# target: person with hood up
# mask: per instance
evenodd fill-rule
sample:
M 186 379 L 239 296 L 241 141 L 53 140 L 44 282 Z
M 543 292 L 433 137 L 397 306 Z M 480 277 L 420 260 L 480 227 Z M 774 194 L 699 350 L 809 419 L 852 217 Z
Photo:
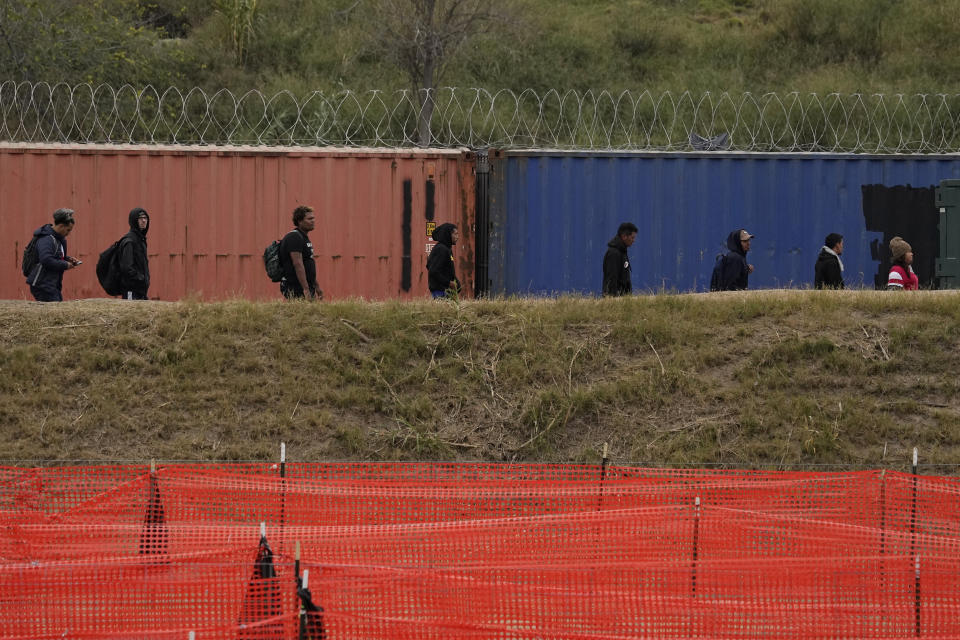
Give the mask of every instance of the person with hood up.
M 67 255 L 66 237 L 72 230 L 75 224 L 74 211 L 68 208 L 59 208 L 53 214 L 53 224 L 45 224 L 33 233 L 36 240 L 37 264 L 30 270 L 26 280 L 30 288 L 31 293 L 37 301 L 49 302 L 62 301 L 62 284 L 63 272 L 79 265 L 81 261 Z
M 754 236 L 742 228 L 729 233 L 726 244 L 728 251 L 723 260 L 722 271 L 720 276 L 719 291 L 747 290 L 749 274 L 754 271 L 753 265 L 747 262 L 746 255 L 749 251 L 751 246 L 751 241 Z
M 843 252 L 843 235 L 836 233 L 830 233 L 825 239 L 824 245 L 819 254 L 815 266 L 815 280 L 814 285 L 816 289 L 830 288 L 835 289 L 841 289 L 845 287 L 843 279 L 843 264 L 840 257 Z
M 620 224 L 616 235 L 607 244 L 608 248 L 605 254 L 603 262 L 603 271 L 602 294 L 606 296 L 620 296 L 632 294 L 631 268 L 628 256 L 627 249 L 634 243 L 639 229 L 633 223 L 625 222 Z
M 150 281 L 146 236 L 149 228 L 149 216 L 146 210 L 138 207 L 131 210 L 128 216 L 130 229 L 121 239 L 118 249 L 120 278 L 123 291 L 123 298 L 129 300 L 146 300 Z
M 444 223 L 435 228 L 431 236 L 437 243 L 433 248 L 427 259 L 426 267 L 428 272 L 428 286 L 433 298 L 441 298 L 447 296 L 448 290 L 459 294 L 461 286 L 455 272 L 455 264 L 451 248 L 459 241 L 459 231 L 455 224 L 449 223 Z
M 912 269 L 912 265 L 914 257 L 911 246 L 901 237 L 897 236 L 891 239 L 889 246 L 891 253 L 892 265 L 888 277 L 887 290 L 918 290 L 919 286 L 918 278 Z

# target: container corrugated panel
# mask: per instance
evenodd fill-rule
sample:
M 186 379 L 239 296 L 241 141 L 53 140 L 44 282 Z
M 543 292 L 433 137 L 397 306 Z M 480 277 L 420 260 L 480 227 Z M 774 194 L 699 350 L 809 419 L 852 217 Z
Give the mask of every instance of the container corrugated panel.
M 600 293 L 602 257 L 620 222 L 633 221 L 640 229 L 636 243 L 629 249 L 635 291 L 706 290 L 716 255 L 724 251 L 728 232 L 743 227 L 756 235 L 748 259 L 755 267 L 750 288 L 812 287 L 815 261 L 827 233 L 836 232 L 845 235 L 844 272 L 848 286 L 874 287 L 884 283 L 889 269 L 888 242 L 896 234 L 911 242 L 916 255 L 915 267 L 923 285 L 934 286 L 935 257 L 939 250 L 934 189 L 941 179 L 960 177 L 960 156 L 720 153 L 600 153 L 515 151 L 491 153 L 490 292 L 510 294 Z
M 150 297 L 173 301 L 194 294 L 205 300 L 244 297 L 252 299 L 279 298 L 278 285 L 269 281 L 262 266 L 263 248 L 292 228 L 292 210 L 303 203 L 315 208 L 318 227 L 310 234 L 317 260 L 318 283 L 328 298 L 361 297 L 372 299 L 427 297 L 425 262 L 432 243 L 428 238 L 429 223 L 453 222 L 459 226 L 462 238 L 454 251 L 458 274 L 466 292 L 473 292 L 475 183 L 473 154 L 466 150 L 380 150 L 309 148 L 116 146 L 108 145 L 0 145 L 0 226 L 2 230 L 0 298 L 31 298 L 19 269 L 21 252 L 36 228 L 49 221 L 56 207 L 75 208 L 77 225 L 67 240 L 70 253 L 85 263 L 64 275 L 64 299 L 105 296 L 95 277 L 95 264 L 99 253 L 128 230 L 127 212 L 140 205 L 152 215 L 148 243 L 151 274 Z

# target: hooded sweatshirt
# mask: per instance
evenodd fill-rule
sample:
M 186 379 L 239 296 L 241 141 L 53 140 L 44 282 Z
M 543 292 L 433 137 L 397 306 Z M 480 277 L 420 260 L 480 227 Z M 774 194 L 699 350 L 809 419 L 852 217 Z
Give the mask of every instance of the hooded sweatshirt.
M 130 211 L 128 218 L 130 229 L 121 240 L 119 250 L 119 265 L 122 285 L 124 292 L 130 291 L 141 296 L 146 297 L 150 282 L 150 278 L 147 251 L 147 242 L 146 235 L 149 228 L 149 216 L 143 208 L 135 208 Z M 146 229 L 140 230 L 138 220 L 141 214 L 146 214 L 148 219 Z
M 844 284 L 842 275 L 843 269 L 842 264 L 837 254 L 827 246 L 823 246 L 818 256 L 815 266 L 815 280 L 814 284 L 817 289 L 829 288 L 844 289 Z
M 748 281 L 749 271 L 745 252 L 742 247 L 740 237 L 742 229 L 738 229 L 728 234 L 727 243 L 728 252 L 724 261 L 721 283 L 721 290 L 744 290 L 748 288 Z
M 69 266 L 66 239 L 54 230 L 52 224 L 46 224 L 36 230 L 33 235 L 37 237 L 36 249 L 37 249 L 38 262 L 27 277 L 26 282 L 36 289 L 52 293 L 61 291 L 63 273 Z
M 444 223 L 435 228 L 431 237 L 437 242 L 427 259 L 428 283 L 430 291 L 445 291 L 450 288 L 450 282 L 455 282 L 455 290 L 460 291 L 460 284 L 455 272 L 455 265 L 452 252 L 453 241 L 452 234 L 457 225 L 450 223 Z
M 604 257 L 603 266 L 603 277 L 602 292 L 604 296 L 617 296 L 628 295 L 632 293 L 632 287 L 631 268 L 627 252 L 627 247 L 620 236 L 616 235 L 607 243 L 608 249 Z

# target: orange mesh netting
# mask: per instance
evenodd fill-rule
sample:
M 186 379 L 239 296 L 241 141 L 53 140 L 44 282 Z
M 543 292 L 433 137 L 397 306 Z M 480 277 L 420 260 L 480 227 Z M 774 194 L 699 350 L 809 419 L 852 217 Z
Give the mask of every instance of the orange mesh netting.
M 0 468 L 0 638 L 168 638 L 295 639 L 510 638 L 960 638 L 960 483 L 957 479 L 876 471 L 827 473 L 663 470 L 627 467 L 454 464 L 176 464 L 155 470 L 133 466 Z M 307 572 L 308 581 L 298 597 L 298 578 Z

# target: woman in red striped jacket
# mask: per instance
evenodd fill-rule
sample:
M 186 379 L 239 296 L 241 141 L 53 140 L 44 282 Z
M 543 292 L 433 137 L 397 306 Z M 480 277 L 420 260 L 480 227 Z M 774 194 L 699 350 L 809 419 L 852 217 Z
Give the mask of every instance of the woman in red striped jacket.
M 890 241 L 890 249 L 893 263 L 888 276 L 887 290 L 918 290 L 918 278 L 912 269 L 913 255 L 911 246 L 898 235 Z

